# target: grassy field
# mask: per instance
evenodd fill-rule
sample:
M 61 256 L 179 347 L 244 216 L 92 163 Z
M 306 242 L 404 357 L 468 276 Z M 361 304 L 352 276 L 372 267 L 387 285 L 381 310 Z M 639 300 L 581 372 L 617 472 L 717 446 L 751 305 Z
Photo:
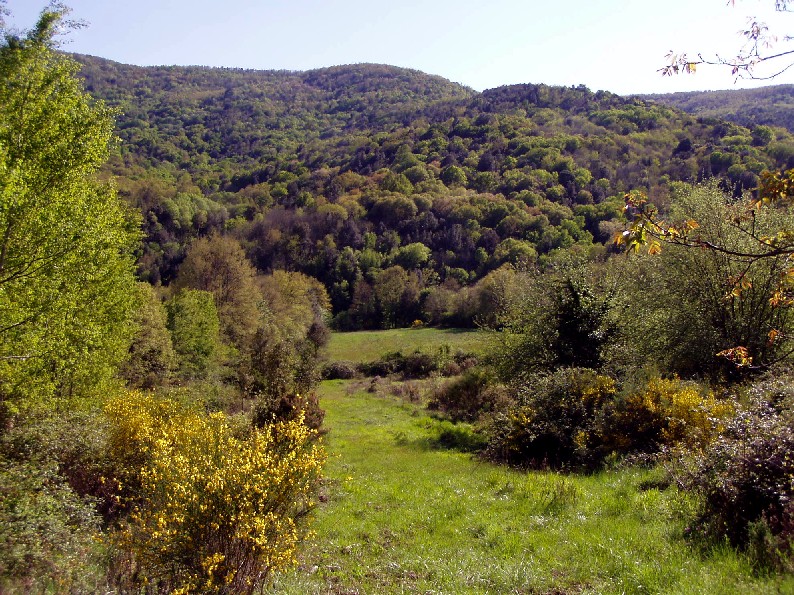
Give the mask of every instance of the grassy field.
M 359 363 L 374 361 L 387 352 L 403 351 L 408 354 L 418 349 L 424 352 L 431 353 L 448 344 L 453 353 L 458 350 L 469 353 L 477 354 L 482 352 L 492 334 L 485 331 L 453 329 L 417 328 L 415 329 L 400 329 L 338 333 L 332 333 L 325 355 L 329 361 L 340 361 L 344 360 Z
M 654 489 L 655 473 L 647 470 L 610 471 L 588 476 L 566 476 L 553 473 L 522 473 L 480 462 L 465 454 L 440 448 L 434 442 L 439 422 L 427 417 L 418 406 L 390 397 L 351 390 L 350 381 L 328 381 L 321 386 L 322 404 L 326 409 L 327 444 L 331 455 L 327 470 L 327 485 L 314 522 L 315 537 L 305 548 L 299 568 L 277 579 L 272 592 L 293 594 L 468 593 L 598 594 L 643 593 L 793 593 L 794 582 L 753 576 L 746 561 L 726 546 L 706 552 L 689 547 L 682 537 L 692 504 L 673 490 Z

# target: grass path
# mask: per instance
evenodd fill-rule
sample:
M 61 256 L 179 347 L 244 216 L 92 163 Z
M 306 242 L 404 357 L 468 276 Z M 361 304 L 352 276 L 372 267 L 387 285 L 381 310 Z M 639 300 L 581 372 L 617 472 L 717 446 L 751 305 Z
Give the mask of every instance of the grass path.
M 644 487 L 653 479 L 653 471 L 632 470 L 571 477 L 550 473 L 520 473 L 473 460 L 469 455 L 436 448 L 433 442 L 434 421 L 411 404 L 363 392 L 349 392 L 345 381 L 331 381 L 322 384 L 322 405 L 327 411 L 329 461 L 326 500 L 317 510 L 314 540 L 305 547 L 300 568 L 277 579 L 273 592 L 299 594 L 316 593 L 357 594 L 404 593 L 546 593 L 792 593 L 794 585 L 753 578 L 745 561 L 726 547 L 704 554 L 688 547 L 680 538 L 690 504 L 673 491 Z

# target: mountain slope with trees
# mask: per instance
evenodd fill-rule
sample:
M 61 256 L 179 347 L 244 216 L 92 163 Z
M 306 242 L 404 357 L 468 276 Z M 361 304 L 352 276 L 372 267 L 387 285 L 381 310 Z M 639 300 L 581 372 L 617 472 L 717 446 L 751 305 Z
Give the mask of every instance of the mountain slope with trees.
M 168 285 L 175 277 L 189 242 L 217 231 L 238 238 L 255 267 L 263 273 L 278 269 L 297 271 L 319 279 L 328 290 L 339 328 L 373 328 L 409 324 L 414 320 L 472 325 L 473 297 L 450 300 L 503 265 L 542 265 L 561 251 L 572 249 L 591 254 L 607 252 L 613 235 L 624 227 L 623 194 L 639 188 L 663 207 L 676 183 L 716 178 L 734 196 L 756 186 L 761 171 L 794 164 L 794 140 L 786 130 L 764 127 L 746 128 L 717 119 L 703 120 L 666 106 L 582 87 L 566 88 L 526 84 L 477 92 L 421 72 L 381 65 L 342 66 L 306 72 L 267 72 L 191 67 L 134 67 L 79 55 L 87 90 L 122 111 L 116 124 L 121 143 L 106 170 L 116 176 L 120 195 L 142 213 L 146 240 L 138 261 L 142 279 Z
M 695 116 L 705 118 L 721 118 L 749 128 L 760 125 L 783 127 L 790 131 L 794 130 L 794 85 L 776 85 L 754 89 L 736 89 L 716 91 L 703 91 L 640 95 L 640 98 L 680 109 Z

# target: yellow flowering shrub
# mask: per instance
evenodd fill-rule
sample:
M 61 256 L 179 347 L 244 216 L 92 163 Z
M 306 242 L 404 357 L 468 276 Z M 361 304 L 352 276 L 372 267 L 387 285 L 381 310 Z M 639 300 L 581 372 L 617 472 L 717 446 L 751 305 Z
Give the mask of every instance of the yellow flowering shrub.
M 180 593 L 199 592 L 250 593 L 272 573 L 293 564 L 297 545 L 305 532 L 302 520 L 313 506 L 312 496 L 326 457 L 321 445 L 312 439 L 315 432 L 304 425 L 302 416 L 253 431 L 244 440 L 236 437 L 223 413 L 204 415 L 148 395 L 133 393 L 111 402 L 106 410 L 111 422 L 110 450 L 115 459 L 133 464 L 128 474 L 134 475 L 135 493 L 130 494 L 133 505 L 125 526 L 118 532 L 118 543 L 130 555 L 138 577 L 158 589 Z
M 618 452 L 633 450 L 655 450 L 660 446 L 682 444 L 692 447 L 704 447 L 723 431 L 725 421 L 733 415 L 735 410 L 732 402 L 718 399 L 710 392 L 704 394 L 696 385 L 676 379 L 666 379 L 655 377 L 649 380 L 643 390 L 630 394 L 610 412 L 605 425 L 603 438 L 605 443 Z

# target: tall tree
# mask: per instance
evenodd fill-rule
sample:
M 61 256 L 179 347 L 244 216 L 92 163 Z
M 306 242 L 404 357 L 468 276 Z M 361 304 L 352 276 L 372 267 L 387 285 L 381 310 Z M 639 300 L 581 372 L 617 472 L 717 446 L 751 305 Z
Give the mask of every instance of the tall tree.
M 34 395 L 45 397 L 83 393 L 109 379 L 128 348 L 130 314 L 134 298 L 131 250 L 138 236 L 136 225 L 120 203 L 111 184 L 99 182 L 95 174 L 108 155 L 108 146 L 113 138 L 113 114 L 103 103 L 90 100 L 75 75 L 80 65 L 54 49 L 54 38 L 65 21 L 65 9 L 56 8 L 43 11 L 37 26 L 24 37 L 2 28 L 0 47 L 0 399 L 12 407 Z
M 262 299 L 255 281 L 256 271 L 248 260 L 240 244 L 234 239 L 217 235 L 196 240 L 191 246 L 185 259 L 180 268 L 176 284 L 178 289 L 191 288 L 209 292 L 213 295 L 221 325 L 221 331 L 225 339 L 239 349 L 245 349 L 250 343 L 259 323 L 258 302 Z
M 177 363 L 172 341 L 166 322 L 166 309 L 152 286 L 144 282 L 139 282 L 136 287 L 140 303 L 134 318 L 137 328 L 130 346 L 128 356 L 121 366 L 120 375 L 132 387 L 151 388 L 168 383 Z

